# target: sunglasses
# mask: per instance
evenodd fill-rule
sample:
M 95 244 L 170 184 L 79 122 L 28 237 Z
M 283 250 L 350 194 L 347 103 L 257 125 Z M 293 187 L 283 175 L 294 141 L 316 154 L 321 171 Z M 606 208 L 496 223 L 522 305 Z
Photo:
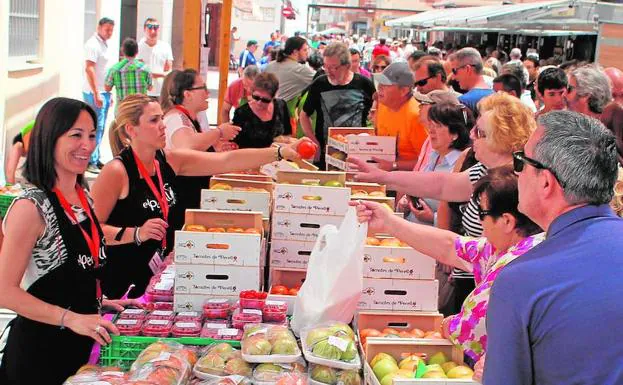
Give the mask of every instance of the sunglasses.
M 152 30 L 158 30 L 160 26 L 157 24 L 146 24 L 145 28 Z
M 415 82 L 415 86 L 420 87 L 425 86 L 427 84 L 428 80 L 435 77 L 436 76 L 429 76 L 429 77 L 419 80 L 418 80 Z
M 272 98 L 265 98 L 258 95 L 252 94 L 252 98 L 256 101 L 260 102 L 260 101 L 267 104 L 271 102 L 272 100 Z
M 490 216 L 494 217 L 498 214 L 491 210 L 485 210 L 480 207 L 478 207 L 478 215 L 480 220 L 483 221 L 486 216 Z
M 198 90 L 202 90 L 207 91 L 207 85 L 203 84 L 205 85 L 193 87 L 186 89 L 189 91 Z
M 465 64 L 467 65 L 458 66 L 460 67 L 454 68 L 453 67 L 452 72 L 455 76 L 457 74 L 459 70 L 468 66 L 470 66 L 470 64 Z
M 373 70 L 379 70 L 383 71 L 386 67 L 387 69 L 387 66 L 378 65 L 374 65 L 376 66 L 373 66 Z
M 474 132 L 476 139 L 481 139 L 486 138 L 486 133 L 482 128 L 477 125 L 475 125 L 472 129 Z M 464 120 L 467 121 L 467 116 L 466 111 L 462 111 L 464 112 Z
M 563 183 L 560 180 L 554 170 L 538 161 L 534 159 L 530 158 L 526 156 L 524 151 L 518 151 L 513 153 L 513 168 L 515 173 L 521 173 L 524 169 L 525 165 L 527 164 L 537 169 L 542 170 L 547 170 L 551 172 L 558 181 L 561 186 L 564 187 Z

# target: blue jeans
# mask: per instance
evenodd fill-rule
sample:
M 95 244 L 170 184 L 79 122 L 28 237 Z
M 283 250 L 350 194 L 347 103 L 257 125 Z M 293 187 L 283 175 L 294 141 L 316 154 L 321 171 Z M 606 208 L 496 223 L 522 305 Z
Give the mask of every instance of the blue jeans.
M 96 146 L 94 151 L 91 156 L 90 163 L 96 165 L 100 159 L 100 153 L 99 148 L 104 134 L 107 115 L 111 102 L 111 92 L 101 92 L 100 94 L 102 101 L 102 107 L 98 109 L 95 105 L 94 97 L 92 93 L 83 92 L 83 98 L 84 102 L 90 105 L 95 111 L 97 116 L 96 133 Z

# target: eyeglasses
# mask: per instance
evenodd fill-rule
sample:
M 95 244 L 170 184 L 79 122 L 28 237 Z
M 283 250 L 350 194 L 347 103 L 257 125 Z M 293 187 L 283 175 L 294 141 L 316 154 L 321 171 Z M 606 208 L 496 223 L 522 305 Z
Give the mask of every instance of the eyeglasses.
M 258 95 L 252 94 L 252 97 L 254 100 L 259 102 L 260 101 L 267 104 L 271 102 L 272 100 L 272 98 L 265 98 Z
M 207 85 L 203 84 L 205 85 L 193 87 L 187 89 L 188 91 L 201 90 L 207 91 Z
M 416 86 L 421 87 L 427 84 L 428 80 L 435 77 L 436 76 L 429 76 L 429 77 L 416 81 L 415 84 Z
M 526 156 L 524 151 L 518 151 L 513 153 L 513 168 L 515 173 L 521 173 L 524 169 L 526 163 L 537 169 L 550 171 L 558 181 L 561 186 L 564 187 L 563 183 L 560 180 L 554 170 L 538 161 L 534 159 L 530 158 Z
M 160 26 L 157 24 L 147 24 L 146 23 L 145 28 L 152 30 L 158 30 Z
M 386 67 L 387 69 L 387 65 L 375 65 L 374 67 L 373 65 L 373 70 L 377 71 L 378 70 L 383 71 Z
M 486 133 L 480 126 L 476 125 L 471 129 L 474 131 L 474 132 L 476 139 L 481 139 L 486 138 Z M 467 120 L 467 116 L 465 110 L 464 112 L 464 118 L 466 122 Z
M 464 68 L 471 65 L 472 64 L 466 64 L 461 66 L 460 66 L 456 68 L 453 68 L 452 71 L 453 74 L 456 75 L 460 69 Z
M 480 220 L 483 221 L 486 216 L 490 216 L 494 217 L 498 214 L 491 210 L 485 210 L 480 207 L 478 207 L 478 215 Z

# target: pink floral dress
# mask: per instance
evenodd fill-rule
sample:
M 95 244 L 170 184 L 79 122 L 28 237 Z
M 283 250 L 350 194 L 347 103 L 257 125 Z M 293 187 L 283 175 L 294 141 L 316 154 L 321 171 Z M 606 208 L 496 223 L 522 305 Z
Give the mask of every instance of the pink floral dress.
M 472 264 L 476 287 L 466 298 L 459 313 L 451 317 L 448 326 L 451 342 L 462 346 L 466 354 L 476 361 L 486 352 L 487 338 L 485 323 L 490 291 L 494 281 L 503 267 L 541 242 L 545 239 L 545 232 L 522 239 L 519 243 L 507 249 L 504 254 L 499 255 L 491 243 L 484 237 L 477 238 L 469 237 L 458 237 L 455 242 L 455 246 L 458 257 Z

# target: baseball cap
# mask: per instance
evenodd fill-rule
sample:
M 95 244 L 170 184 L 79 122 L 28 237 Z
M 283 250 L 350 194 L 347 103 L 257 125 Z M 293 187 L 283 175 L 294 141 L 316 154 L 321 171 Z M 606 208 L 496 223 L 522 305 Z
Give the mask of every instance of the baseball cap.
M 378 84 L 387 85 L 397 85 L 405 87 L 414 87 L 414 80 L 413 75 L 407 63 L 405 62 L 396 62 L 391 64 L 386 68 L 385 68 L 381 74 L 377 75 Z
M 446 103 L 460 104 L 458 98 L 454 92 L 450 91 L 434 90 L 427 94 L 423 94 L 417 91 L 414 92 L 414 98 L 422 104 L 434 104 L 448 102 Z
M 247 43 L 247 47 L 251 46 L 252 45 L 256 45 L 258 44 L 257 40 L 252 40 L 254 39 L 250 40 Z

